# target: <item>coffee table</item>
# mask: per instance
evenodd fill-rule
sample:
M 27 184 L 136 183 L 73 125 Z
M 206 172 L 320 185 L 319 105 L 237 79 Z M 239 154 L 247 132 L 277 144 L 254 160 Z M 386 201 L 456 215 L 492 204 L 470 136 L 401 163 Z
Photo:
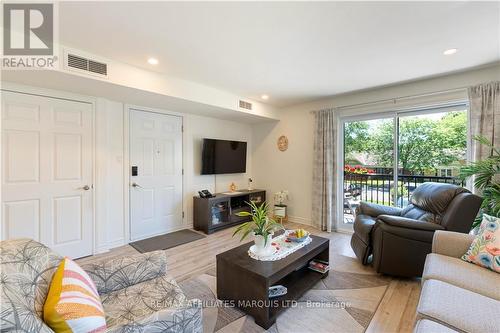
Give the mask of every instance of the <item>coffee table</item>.
M 267 329 L 274 324 L 279 313 L 288 307 L 321 279 L 327 276 L 329 272 L 323 273 L 315 272 L 307 268 L 309 262 L 313 259 L 317 259 L 329 262 L 329 239 L 317 236 L 311 236 L 312 242 L 281 260 L 273 261 L 260 261 L 250 258 L 247 252 L 252 243 L 247 243 L 220 254 L 216 255 L 217 271 L 217 290 L 218 298 L 230 305 L 234 305 L 246 313 L 254 317 L 256 323 L 265 329 Z M 268 287 L 280 284 L 288 288 L 287 295 L 269 299 L 268 294 Z

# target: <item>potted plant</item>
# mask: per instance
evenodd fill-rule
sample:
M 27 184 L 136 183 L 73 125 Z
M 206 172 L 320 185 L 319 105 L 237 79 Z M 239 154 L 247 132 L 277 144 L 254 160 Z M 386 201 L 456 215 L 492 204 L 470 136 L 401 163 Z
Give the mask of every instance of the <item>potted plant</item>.
M 281 220 L 287 216 L 287 205 L 283 204 L 289 199 L 289 193 L 286 189 L 278 192 L 277 191 L 274 195 L 274 216 L 279 218 Z
M 486 137 L 476 136 L 473 139 L 490 148 L 490 154 L 486 159 L 470 163 L 460 169 L 460 179 L 465 180 L 474 177 L 474 187 L 480 192 L 483 197 L 480 213 L 479 213 L 472 226 L 473 231 L 481 224 L 483 212 L 491 216 L 500 217 L 500 150 L 493 146 Z
M 251 210 L 250 212 L 240 212 L 236 214 L 241 217 L 252 217 L 251 221 L 244 223 L 237 227 L 233 235 L 234 236 L 239 233 L 241 234 L 240 242 L 247 237 L 250 233 L 254 233 L 255 251 L 257 253 L 268 253 L 271 247 L 271 243 L 272 235 L 275 231 L 283 228 L 282 225 L 276 222 L 272 219 L 268 217 L 269 209 L 269 205 L 265 202 L 258 206 L 253 202 L 249 203 Z

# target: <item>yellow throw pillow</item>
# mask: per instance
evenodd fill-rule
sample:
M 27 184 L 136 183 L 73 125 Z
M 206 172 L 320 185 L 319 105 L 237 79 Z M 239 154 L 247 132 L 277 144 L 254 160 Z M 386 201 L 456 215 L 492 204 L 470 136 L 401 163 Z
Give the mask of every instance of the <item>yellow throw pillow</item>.
M 102 304 L 94 283 L 85 271 L 77 264 L 69 258 L 65 258 L 61 262 L 51 282 L 47 298 L 43 308 L 43 317 L 46 324 L 57 333 L 62 332 L 95 333 L 106 331 L 106 325 L 104 312 Z

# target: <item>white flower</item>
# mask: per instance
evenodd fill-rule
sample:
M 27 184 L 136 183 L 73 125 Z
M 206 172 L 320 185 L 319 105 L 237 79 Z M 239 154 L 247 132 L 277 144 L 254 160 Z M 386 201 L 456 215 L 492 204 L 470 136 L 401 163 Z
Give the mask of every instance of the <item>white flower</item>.
M 274 198 L 275 204 L 280 205 L 282 205 L 285 201 L 289 199 L 289 193 L 287 190 L 283 190 L 279 192 L 277 192 L 274 194 Z

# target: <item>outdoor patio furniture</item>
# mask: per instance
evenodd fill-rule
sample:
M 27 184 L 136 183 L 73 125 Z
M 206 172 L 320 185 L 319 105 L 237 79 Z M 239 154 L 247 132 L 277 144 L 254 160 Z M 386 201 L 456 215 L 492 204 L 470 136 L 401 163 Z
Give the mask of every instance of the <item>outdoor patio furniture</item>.
M 356 198 L 361 196 L 362 192 L 362 188 L 358 185 L 352 184 L 347 185 L 349 186 L 344 187 L 344 194 L 348 194 L 352 197 Z

